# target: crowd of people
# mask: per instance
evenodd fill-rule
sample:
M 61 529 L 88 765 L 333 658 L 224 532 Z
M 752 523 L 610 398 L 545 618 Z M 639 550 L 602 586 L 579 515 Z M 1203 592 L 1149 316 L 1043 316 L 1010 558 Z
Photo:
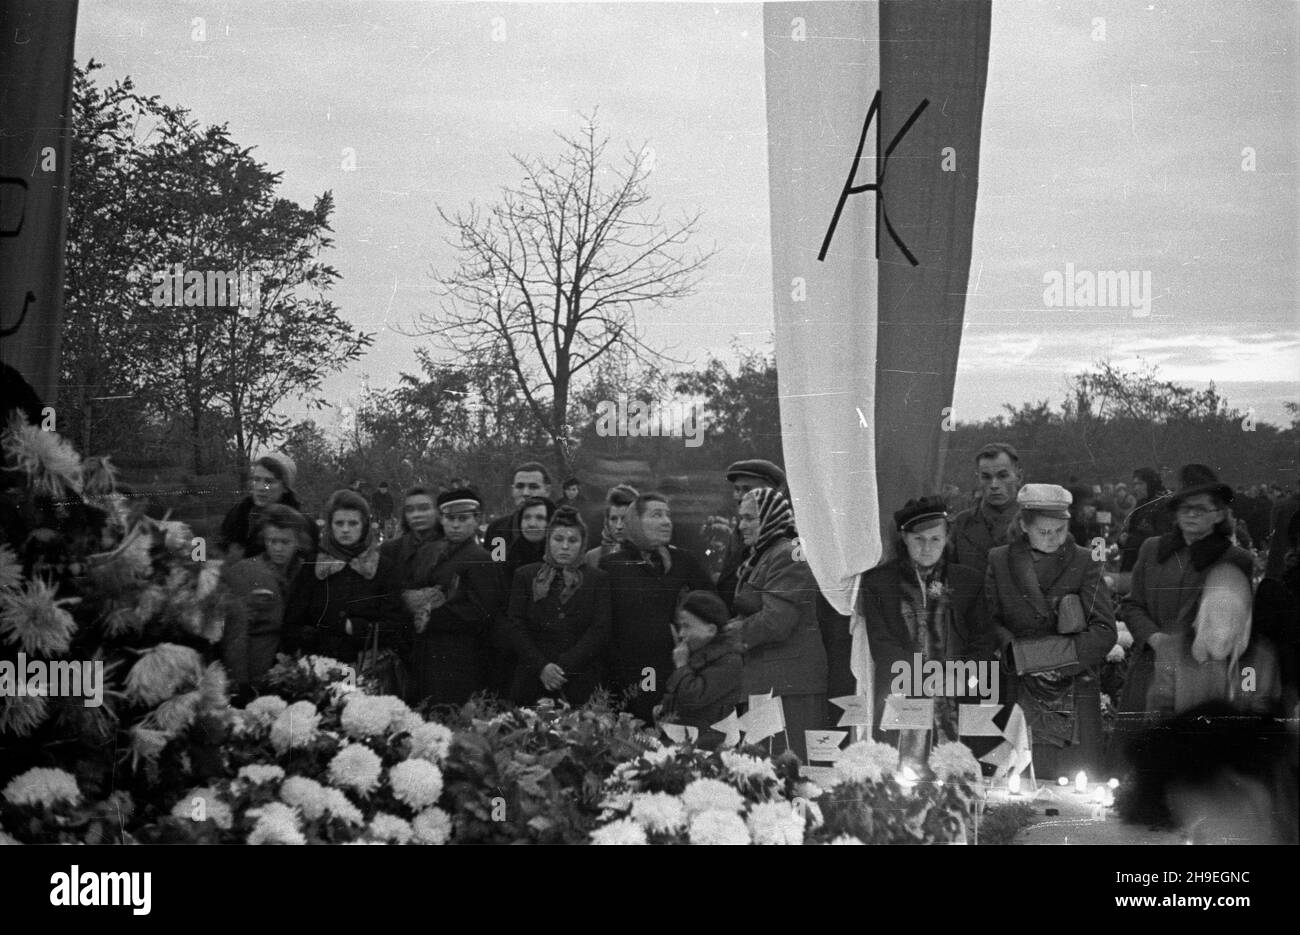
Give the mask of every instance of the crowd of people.
M 224 573 L 235 603 L 220 650 L 237 692 L 246 696 L 279 653 L 321 653 L 359 667 L 414 704 L 458 704 L 483 691 L 526 705 L 547 697 L 581 705 L 600 685 L 646 723 L 671 722 L 695 728 L 702 744 L 723 739 L 713 726 L 757 696 L 781 698 L 785 729 L 773 739 L 773 754 L 788 749 L 806 760 L 805 732 L 834 725 L 829 697 L 855 691 L 846 681 L 849 621 L 829 607 L 799 549 L 795 517 L 780 466 L 761 458 L 733 463 L 725 473 L 733 494 L 734 521 L 710 518 L 709 558 L 674 545 L 673 507 L 665 495 L 620 484 L 608 490 L 601 512 L 585 516 L 577 479 L 567 478 L 557 502 L 550 472 L 536 461 L 518 465 L 510 479 L 514 509 L 488 521 L 481 495 L 469 485 L 411 488 L 397 501 L 346 489 L 333 493 L 315 521 L 304 514 L 294 493 L 295 465 L 279 453 L 254 463 L 250 495 L 231 509 L 223 525 Z M 1154 718 L 1180 716 L 1210 703 L 1257 715 L 1291 713 L 1296 709 L 1300 578 L 1296 557 L 1298 494 L 1272 502 L 1267 528 L 1256 538 L 1233 509 L 1241 496 L 1204 465 L 1187 464 L 1169 490 L 1153 468 L 1135 470 L 1132 485 L 1077 493 L 1062 484 L 1024 482 L 1024 468 L 1014 447 L 994 442 L 975 455 L 976 500 L 953 515 L 951 490 L 911 499 L 894 513 L 895 540 L 886 560 L 861 576 L 858 602 L 875 667 L 876 711 L 883 711 L 899 661 L 981 661 L 996 670 L 1002 701 L 1018 703 L 1029 725 L 1034 769 L 1040 777 L 1103 773 L 1112 757 L 1103 732 L 1103 708 Z M 936 700 L 933 726 L 920 743 L 958 738 L 959 705 L 975 700 L 959 692 Z M 386 506 L 399 528 L 383 535 Z M 1251 549 L 1265 547 L 1269 561 L 1257 564 Z

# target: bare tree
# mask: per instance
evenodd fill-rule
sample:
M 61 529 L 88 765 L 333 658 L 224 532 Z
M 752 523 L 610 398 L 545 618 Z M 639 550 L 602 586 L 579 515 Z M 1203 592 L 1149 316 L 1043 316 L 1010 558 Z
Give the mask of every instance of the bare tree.
M 650 366 L 667 358 L 643 341 L 635 313 L 692 294 L 698 273 L 713 253 L 686 255 L 686 244 L 697 228 L 698 213 L 667 225 L 660 212 L 642 216 L 650 199 L 645 182 L 651 170 L 648 151 L 628 152 L 620 169 L 611 169 L 603 163 L 608 137 L 599 138 L 593 113 L 580 134 L 572 138 L 557 134 L 566 146 L 555 159 L 513 157 L 524 176 L 517 188 L 503 188 L 499 202 L 450 215 L 440 208 L 438 213 L 454 232 L 447 242 L 459 253 L 458 267 L 448 274 L 438 276 L 441 312 L 419 316 L 416 333 L 435 336 L 443 346 L 476 361 L 490 355 L 504 360 L 528 409 L 553 443 L 562 471 L 570 467 L 568 405 L 577 378 L 614 349 Z

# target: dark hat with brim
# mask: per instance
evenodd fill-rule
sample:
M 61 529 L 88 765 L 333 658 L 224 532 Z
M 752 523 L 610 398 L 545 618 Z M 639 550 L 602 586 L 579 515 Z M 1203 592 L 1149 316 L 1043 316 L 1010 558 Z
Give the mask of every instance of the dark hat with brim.
M 768 482 L 775 487 L 780 487 L 786 484 L 786 474 L 781 468 L 772 462 L 762 459 L 751 459 L 734 462 L 726 470 L 726 480 L 733 482 L 740 476 L 752 476 Z
M 904 533 L 916 530 L 937 520 L 947 520 L 947 508 L 944 500 L 936 495 L 908 500 L 904 507 L 894 513 L 893 518 L 898 529 Z
M 1190 497 L 1202 494 L 1209 494 L 1225 505 L 1231 504 L 1234 498 L 1234 492 L 1230 486 L 1219 481 L 1213 470 L 1206 465 L 1192 463 L 1184 466 L 1179 473 L 1180 488 L 1170 495 L 1166 505 L 1170 510 L 1174 509 L 1183 501 Z

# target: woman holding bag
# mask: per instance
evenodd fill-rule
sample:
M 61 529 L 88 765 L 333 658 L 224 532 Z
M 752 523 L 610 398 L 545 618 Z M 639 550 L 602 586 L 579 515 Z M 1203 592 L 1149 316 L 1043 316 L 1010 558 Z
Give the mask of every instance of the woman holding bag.
M 1111 593 L 1103 578 L 1103 564 L 1093 561 L 1090 551 L 1069 540 L 1071 494 L 1062 487 L 1048 484 L 1026 484 L 1017 494 L 1019 513 L 1011 527 L 1012 543 L 991 550 L 985 581 L 985 598 L 991 623 L 997 632 L 1003 666 L 1008 672 L 1010 697 L 1024 712 L 1030 730 L 1035 773 L 1045 780 L 1071 775 L 1081 769 L 1099 775 L 1102 736 L 1098 677 L 1100 666 L 1117 639 Z

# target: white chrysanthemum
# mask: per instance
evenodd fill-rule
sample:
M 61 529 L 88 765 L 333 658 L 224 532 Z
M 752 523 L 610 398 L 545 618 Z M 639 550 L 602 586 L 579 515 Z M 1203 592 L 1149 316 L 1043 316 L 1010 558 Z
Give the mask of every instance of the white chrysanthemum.
M 136 611 L 142 620 L 147 622 L 154 618 L 167 604 L 167 594 L 160 585 L 151 585 L 140 592 L 136 604 Z
M 158 523 L 159 529 L 163 533 L 165 548 L 170 551 L 189 553 L 193 536 L 192 529 L 185 523 L 174 520 L 165 520 Z
M 379 756 L 362 744 L 349 744 L 341 749 L 331 761 L 328 768 L 330 780 L 334 785 L 353 789 L 365 796 L 369 794 L 379 782 L 382 766 Z
M 21 841 L 5 832 L 0 829 L 0 846 L 18 845 L 22 845 Z
M 325 793 L 324 805 L 327 812 L 334 818 L 341 820 L 350 825 L 359 826 L 364 825 L 364 817 L 362 813 L 347 797 L 340 789 L 326 788 Z
M 183 690 L 187 690 L 197 684 L 203 673 L 202 659 L 193 648 L 170 643 L 160 643 L 144 651 L 128 674 L 126 681 L 126 691 L 131 700 L 151 706 L 156 705 Z
M 648 843 L 645 829 L 639 824 L 627 818 L 622 818 L 593 830 L 590 835 L 590 843 L 594 845 L 644 845 Z
M 0 545 L 0 589 L 17 589 L 23 580 L 22 571 L 22 566 L 12 549 L 7 545 Z
M 805 822 L 800 813 L 787 802 L 778 801 L 758 804 L 752 807 L 747 818 L 747 826 L 754 843 L 760 845 L 799 845 L 803 843 Z
M 285 772 L 282 767 L 272 764 L 249 764 L 241 768 L 237 775 L 239 779 L 247 780 L 255 785 L 276 781 L 284 778 Z
M 724 767 L 738 779 L 743 780 L 757 779 L 762 780 L 776 780 L 775 770 L 771 762 L 751 756 L 724 750 L 721 754 L 721 760 Z
M 328 803 L 326 788 L 314 780 L 306 777 L 296 775 L 285 778 L 280 789 L 280 798 L 287 804 L 297 808 L 307 820 L 314 820 L 322 816 L 327 809 Z
M 450 840 L 452 832 L 452 821 L 450 815 L 441 808 L 434 806 L 423 811 L 416 815 L 412 823 L 416 843 L 430 845 L 444 845 Z
M 834 765 L 840 782 L 878 782 L 883 778 L 892 774 L 898 769 L 899 755 L 898 751 L 889 745 L 869 740 L 864 740 L 849 745 Z
M 131 751 L 134 758 L 152 761 L 156 759 L 171 740 L 170 735 L 163 731 L 148 727 L 142 723 L 131 726 Z
M 208 820 L 213 821 L 220 829 L 227 830 L 233 826 L 233 814 L 231 808 L 220 796 L 217 790 L 211 787 L 193 788 L 179 799 L 171 810 L 171 815 L 184 820 L 199 821 Z
M 373 696 L 352 692 L 344 707 L 340 719 L 341 728 L 349 735 L 358 738 L 367 738 L 387 733 L 394 722 L 399 721 L 411 711 L 406 704 L 396 697 L 387 695 Z
M 138 578 L 148 577 L 153 571 L 152 558 L 153 537 L 143 528 L 138 526 L 129 533 L 125 542 L 120 545 L 113 556 L 112 560 L 120 563 L 119 567 L 125 569 L 126 574 Z
M 197 716 L 201 700 L 200 692 L 190 691 L 170 698 L 162 703 L 151 713 L 150 720 L 152 725 L 173 736 L 192 725 Z
M 744 807 L 745 803 L 742 795 L 732 786 L 719 780 L 707 778 L 693 780 L 682 792 L 681 801 L 689 815 L 710 811 L 728 811 L 738 814 Z
M 3 791 L 4 798 L 13 805 L 37 805 L 49 807 L 61 802 L 66 802 L 74 805 L 79 803 L 81 796 L 76 779 L 70 774 L 58 768 L 31 768 L 10 781 Z
M 865 845 L 865 842 L 855 836 L 846 833 L 838 836 L 828 843 L 832 845 Z
M 222 574 L 223 562 L 219 560 L 212 560 L 204 563 L 199 571 L 195 588 L 196 597 L 200 600 L 204 599 L 216 590 Z
M 307 842 L 301 831 L 297 812 L 290 806 L 281 802 L 273 802 L 248 811 L 247 815 L 256 817 L 256 823 L 247 840 L 248 845 L 303 845 Z
M 953 778 L 975 778 L 981 776 L 981 767 L 970 749 L 965 745 L 958 742 L 945 742 L 935 746 L 931 753 L 928 763 L 930 768 L 941 781 Z
M 650 832 L 675 833 L 685 826 L 687 817 L 686 810 L 680 799 L 667 793 L 638 793 L 632 797 L 629 817 Z
M 411 733 L 423 726 L 426 722 L 422 716 L 415 712 L 409 710 L 403 714 L 394 718 L 389 728 L 395 733 Z
M 6 589 L 0 592 L 0 634 L 7 642 L 19 644 L 24 652 L 47 657 L 66 653 L 77 628 L 73 616 L 64 608 L 80 600 L 76 598 L 56 599 L 54 590 L 40 578 L 28 581 L 19 589 Z
M 281 713 L 272 724 L 270 732 L 270 741 L 278 753 L 282 755 L 294 747 L 302 747 L 312 742 L 317 735 L 320 717 L 315 705 L 308 701 L 299 701 L 292 704 Z
M 389 783 L 395 797 L 400 801 L 417 811 L 436 804 L 443 790 L 443 776 L 439 767 L 426 760 L 417 758 L 406 760 L 393 766 L 389 771 Z
M 268 728 L 288 707 L 288 703 L 276 695 L 265 695 L 256 698 L 249 702 L 243 709 L 245 713 L 254 723 Z
M 309 655 L 302 657 L 299 661 L 300 667 L 322 681 L 329 678 L 331 672 L 347 672 L 352 668 L 333 658 L 324 656 Z
M 3 437 L 3 450 L 19 469 L 25 472 L 35 493 L 44 494 L 56 499 L 63 499 L 70 493 L 80 494 L 83 486 L 83 467 L 80 457 L 72 446 L 58 434 L 27 423 L 20 415 L 15 414 L 11 418 Z
M 373 838 L 398 844 L 405 844 L 410 841 L 414 833 L 411 824 L 397 816 L 380 812 L 375 815 L 371 821 L 368 830 L 369 835 Z
M 735 811 L 711 810 L 695 814 L 691 819 L 688 831 L 688 837 L 691 845 L 728 845 L 733 846 L 750 844 L 750 836 L 743 819 Z
M 29 695 L 0 697 L 0 736 L 7 733 L 20 737 L 27 737 L 45 721 L 49 714 L 49 705 L 47 699 L 40 695 Z
M 426 759 L 436 763 L 441 763 L 448 753 L 454 737 L 453 732 L 444 725 L 436 722 L 425 722 L 411 731 L 410 737 L 411 749 L 411 756 Z

